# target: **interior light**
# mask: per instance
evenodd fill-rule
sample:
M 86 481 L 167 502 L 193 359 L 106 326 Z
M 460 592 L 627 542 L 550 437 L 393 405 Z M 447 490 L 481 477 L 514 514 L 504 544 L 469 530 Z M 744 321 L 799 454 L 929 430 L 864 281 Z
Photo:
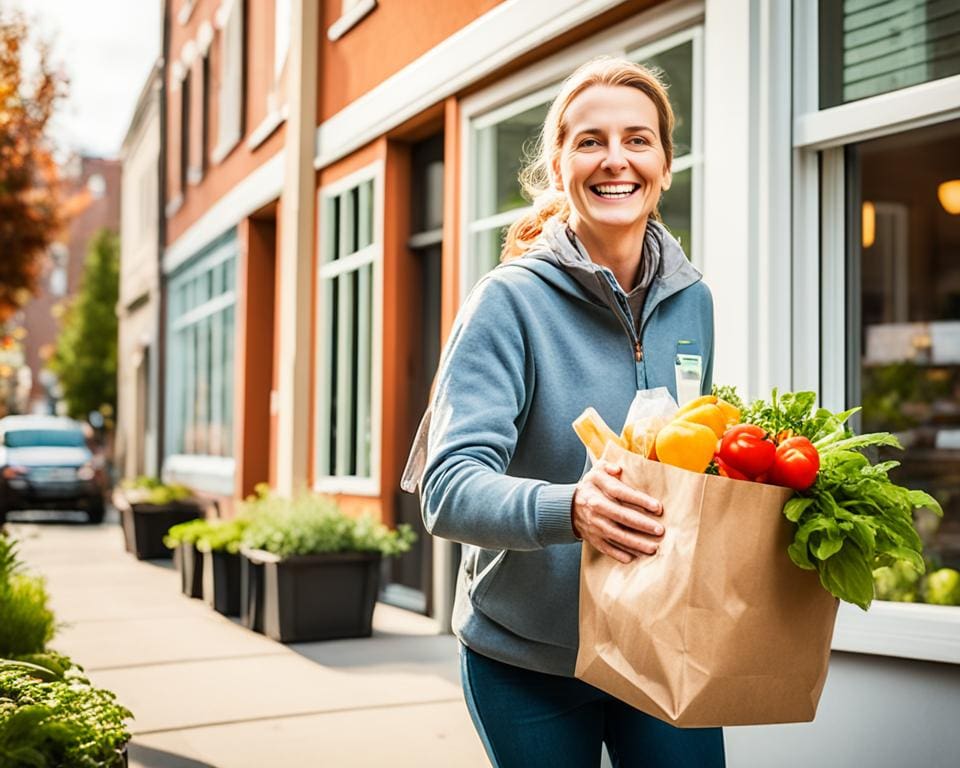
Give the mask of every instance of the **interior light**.
M 954 215 L 960 214 L 960 179 L 956 179 L 940 183 L 937 192 L 938 198 L 941 205 L 947 213 Z
M 869 248 L 874 244 L 875 238 L 876 218 L 875 205 L 871 202 L 864 202 L 862 205 L 862 242 L 863 248 Z

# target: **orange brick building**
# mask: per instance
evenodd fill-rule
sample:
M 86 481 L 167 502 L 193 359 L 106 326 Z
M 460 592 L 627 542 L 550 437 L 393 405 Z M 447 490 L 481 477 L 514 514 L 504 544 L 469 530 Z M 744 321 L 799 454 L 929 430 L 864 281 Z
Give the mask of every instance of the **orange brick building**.
M 285 493 L 303 487 L 336 494 L 349 508 L 369 510 L 387 522 L 418 521 L 417 504 L 397 487 L 445 337 L 466 291 L 497 262 L 501 233 L 530 204 L 520 196 L 516 174 L 560 81 L 583 61 L 603 53 L 630 57 L 662 70 L 678 117 L 672 187 L 662 200 L 661 213 L 716 296 L 718 353 L 714 377 L 752 397 L 781 389 L 815 389 L 836 410 L 864 401 L 864 427 L 893 429 L 880 405 L 895 389 L 880 367 L 910 363 L 913 374 L 937 385 L 899 393 L 919 421 L 908 428 L 922 459 L 905 463 L 901 480 L 941 494 L 947 514 L 935 546 L 947 563 L 960 559 L 955 439 L 960 425 L 960 265 L 960 205 L 951 213 L 950 190 L 960 189 L 960 66 L 935 43 L 960 17 L 950 3 L 917 2 L 922 11 L 892 3 L 716 0 L 171 0 L 166 5 L 164 94 L 166 245 L 162 256 L 166 298 L 163 473 L 230 500 L 243 497 L 262 479 Z M 894 606 L 892 624 L 863 629 L 859 617 L 841 615 L 838 650 L 959 662 L 959 647 L 919 656 L 909 626 L 936 645 L 945 626 L 908 616 L 909 606 Z M 445 620 L 456 550 L 450 543 L 427 543 L 392 576 L 391 599 Z M 878 679 L 894 681 L 898 672 L 874 659 Z

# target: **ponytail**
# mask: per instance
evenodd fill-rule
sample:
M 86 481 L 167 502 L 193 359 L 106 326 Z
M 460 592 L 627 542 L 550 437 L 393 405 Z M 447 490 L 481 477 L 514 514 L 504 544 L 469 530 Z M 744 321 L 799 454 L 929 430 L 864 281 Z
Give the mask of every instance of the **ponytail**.
M 508 261 L 521 256 L 531 248 L 542 232 L 545 221 L 558 214 L 563 220 L 569 216 L 569 205 L 565 195 L 561 192 L 547 192 L 540 195 L 535 201 L 533 209 L 522 216 L 509 227 L 501 251 L 501 261 Z

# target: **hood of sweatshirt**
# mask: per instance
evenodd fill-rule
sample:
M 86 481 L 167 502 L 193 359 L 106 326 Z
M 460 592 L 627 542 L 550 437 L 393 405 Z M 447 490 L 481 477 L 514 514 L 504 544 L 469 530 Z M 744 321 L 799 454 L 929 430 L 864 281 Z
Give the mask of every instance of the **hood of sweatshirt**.
M 680 245 L 661 223 L 652 220 L 648 221 L 637 285 L 629 295 L 625 293 L 610 269 L 593 262 L 580 242 L 560 217 L 552 217 L 545 222 L 540 238 L 525 255 L 506 263 L 529 269 L 560 289 L 592 303 L 609 307 L 621 320 L 630 336 L 635 337 L 658 304 L 668 297 L 699 281 L 703 276 L 688 260 Z M 541 269 L 543 263 L 551 265 L 557 269 Z

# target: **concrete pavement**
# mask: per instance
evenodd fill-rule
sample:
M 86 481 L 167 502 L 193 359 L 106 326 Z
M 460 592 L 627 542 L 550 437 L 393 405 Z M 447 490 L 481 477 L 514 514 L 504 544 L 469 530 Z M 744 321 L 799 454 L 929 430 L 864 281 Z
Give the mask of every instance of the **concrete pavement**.
M 134 768 L 235 768 L 392 766 L 470 768 L 488 765 L 464 704 L 458 678 L 456 640 L 436 633 L 431 619 L 378 603 L 374 616 L 374 637 L 367 639 L 281 645 L 249 630 L 179 593 L 179 578 L 169 562 L 140 562 L 125 552 L 115 512 L 101 525 L 10 522 L 29 570 L 46 576 L 56 616 L 63 624 L 50 646 L 82 664 L 96 685 L 111 689 L 136 716 L 131 725 L 130 765 Z

